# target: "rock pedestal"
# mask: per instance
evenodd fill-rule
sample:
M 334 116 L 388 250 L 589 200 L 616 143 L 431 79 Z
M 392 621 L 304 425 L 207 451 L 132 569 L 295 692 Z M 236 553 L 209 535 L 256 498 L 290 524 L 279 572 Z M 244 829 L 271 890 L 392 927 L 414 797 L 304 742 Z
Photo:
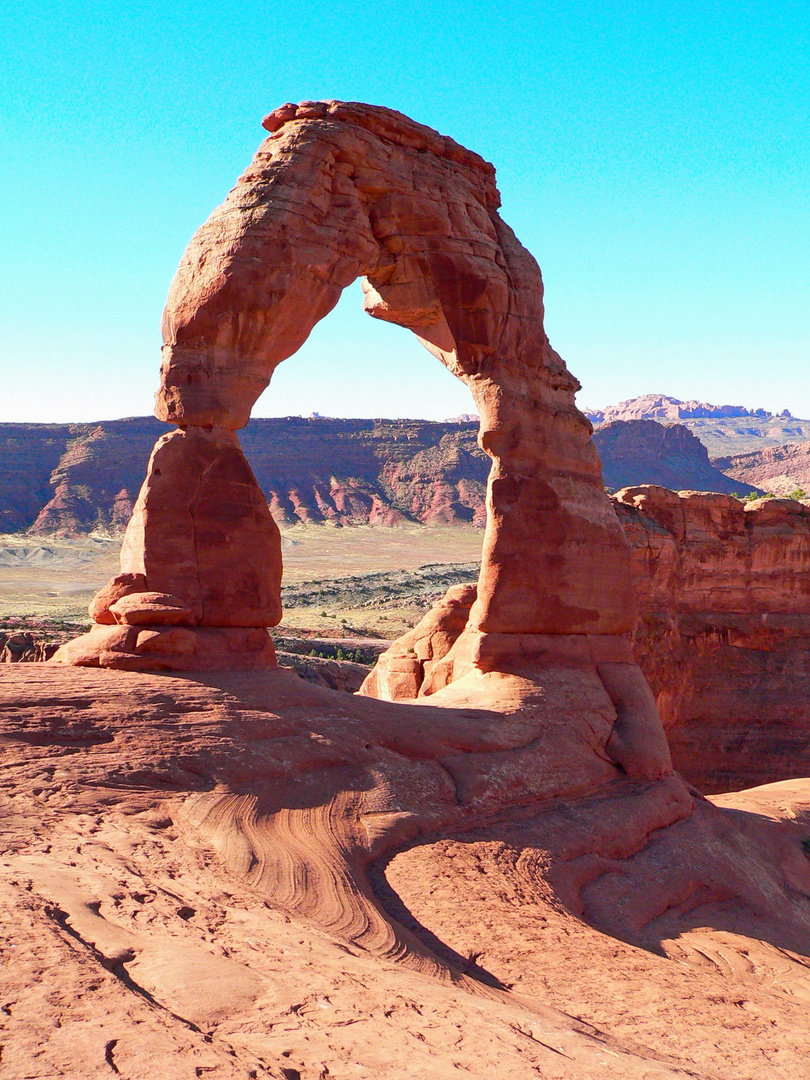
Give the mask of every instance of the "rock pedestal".
M 167 670 L 275 666 L 274 646 L 266 628 L 280 622 L 281 553 L 279 532 L 233 431 L 192 427 L 167 434 L 158 441 L 151 456 L 146 477 L 123 541 L 120 574 L 99 592 L 89 607 L 96 626 L 87 634 L 63 646 L 55 656 L 56 662 L 141 670 Z

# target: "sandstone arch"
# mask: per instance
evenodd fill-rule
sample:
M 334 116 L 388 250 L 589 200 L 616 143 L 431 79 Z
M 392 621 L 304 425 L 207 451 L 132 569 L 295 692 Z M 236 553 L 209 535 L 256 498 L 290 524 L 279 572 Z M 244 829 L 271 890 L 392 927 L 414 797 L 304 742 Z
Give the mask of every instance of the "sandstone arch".
M 367 313 L 406 327 L 470 388 L 481 415 L 479 442 L 492 459 L 480 579 L 466 627 L 442 661 L 442 674 L 422 688 L 428 693 L 472 670 L 515 670 L 529 666 L 597 669 L 615 706 L 656 726 L 657 718 L 626 637 L 634 621 L 625 538 L 603 491 L 601 469 L 588 422 L 573 404 L 578 383 L 552 348 L 543 328 L 543 288 L 539 267 L 498 214 L 500 200 L 491 165 L 449 139 L 390 110 L 356 103 L 309 102 L 284 105 L 264 119 L 268 136 L 234 189 L 192 239 L 172 283 L 163 320 L 164 346 L 156 414 L 179 429 L 159 440 L 122 549 L 122 575 L 98 596 L 92 613 L 101 627 L 59 654 L 62 661 L 118 666 L 185 668 L 272 663 L 271 646 L 262 629 L 280 620 L 280 557 L 278 534 L 235 436 L 278 364 L 294 353 L 350 282 L 362 276 Z
M 242 427 L 278 363 L 293 354 L 351 281 L 363 276 L 366 312 L 408 328 L 471 389 L 481 416 L 480 444 L 493 457 L 489 512 L 475 625 L 486 632 L 617 634 L 631 627 L 624 541 L 603 492 L 600 468 L 587 421 L 575 410 L 573 396 L 578 385 L 550 345 L 543 329 L 542 282 L 538 265 L 498 215 L 499 198 L 491 165 L 451 141 L 388 110 L 357 104 L 322 102 L 283 106 L 264 120 L 270 134 L 232 192 L 191 241 L 172 285 L 164 317 L 164 358 L 156 411 L 160 418 L 191 428 L 208 426 L 230 431 Z

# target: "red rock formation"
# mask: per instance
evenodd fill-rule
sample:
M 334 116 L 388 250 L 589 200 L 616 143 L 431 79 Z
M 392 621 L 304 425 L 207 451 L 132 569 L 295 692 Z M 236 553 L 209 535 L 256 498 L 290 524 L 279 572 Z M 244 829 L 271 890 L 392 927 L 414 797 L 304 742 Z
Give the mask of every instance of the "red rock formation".
M 741 491 L 739 481 L 731 479 L 710 462 L 707 449 L 687 428 L 679 424 L 663 425 L 651 420 L 617 420 L 595 429 L 593 439 L 600 456 L 605 484 L 612 490 L 639 484 L 652 484 L 673 489 L 733 493 Z
M 114 533 L 121 532 L 129 521 L 151 448 L 159 433 L 159 425 L 151 418 L 135 418 L 95 424 L 78 424 L 69 426 L 57 461 L 53 464 L 49 479 L 50 489 L 41 502 L 30 529 L 32 533 L 70 536 L 95 530 Z
M 283 417 L 253 419 L 239 439 L 276 522 L 293 525 L 301 521 L 358 524 L 466 522 L 484 526 L 486 486 L 490 460 L 476 444 L 477 422 Z M 0 424 L 0 532 L 28 530 L 39 535 L 74 536 L 94 531 L 123 533 L 131 515 L 154 442 L 163 432 L 163 425 L 151 417 L 83 424 L 64 425 Z
M 616 508 L 631 545 L 641 618 L 636 637 L 636 654 L 654 691 L 677 769 L 706 791 L 721 791 L 807 775 L 810 770 L 810 509 L 792 500 L 762 499 L 744 506 L 729 496 L 673 492 L 653 487 L 638 487 L 618 492 Z
M 270 370 L 332 303 L 344 277 L 366 273 L 376 314 L 411 325 L 473 389 L 482 412 L 482 443 L 493 460 L 487 503 L 487 540 L 476 599 L 458 591 L 410 639 L 414 657 L 431 667 L 418 702 L 407 704 L 335 693 L 280 670 L 171 678 L 40 666 L 30 674 L 10 665 L 0 680 L 0 730 L 7 766 L 0 774 L 0 928 L 7 927 L 18 975 L 4 1012 L 30 1024 L 4 1046 L 4 1068 L 54 1074 L 330 1076 L 353 1064 L 366 1075 L 483 1075 L 641 1078 L 751 1074 L 776 1060 L 779 1080 L 792 1080 L 805 1063 L 810 869 L 805 853 L 807 785 L 716 808 L 673 774 L 651 693 L 630 652 L 633 590 L 623 533 L 604 494 L 587 424 L 573 407 L 573 381 L 542 335 L 539 272 L 497 217 L 490 170 L 453 143 L 386 110 L 326 102 L 278 109 L 266 123 L 276 134 L 224 208 L 192 246 L 171 294 L 161 411 L 183 427 L 158 443 L 124 548 L 130 578 L 115 581 L 97 607 L 117 622 L 97 627 L 96 664 L 130 667 L 159 655 L 205 664 L 230 639 L 246 655 L 274 613 L 271 576 L 259 577 L 255 546 L 275 574 L 273 539 L 234 434 Z M 702 573 L 699 546 L 739 527 L 733 508 L 706 496 L 686 511 L 665 492 L 655 533 L 699 544 L 685 581 L 696 595 Z M 751 552 L 775 560 L 784 521 L 771 507 L 752 520 L 761 535 Z M 596 988 L 599 1023 L 581 1021 L 567 994 L 576 981 L 592 1015 Z M 223 487 L 233 499 L 221 521 L 215 503 Z M 493 940 L 492 971 L 477 963 Z M 711 1038 L 694 1034 L 709 1016 Z
M 434 605 L 416 627 L 395 641 L 381 656 L 360 689 L 360 694 L 391 701 L 413 700 L 417 698 L 433 663 L 443 659 L 449 652 L 467 625 L 471 608 L 476 598 L 476 585 L 455 585 L 448 589 L 440 601 Z
M 638 420 L 674 421 L 692 431 L 708 449 L 710 457 L 714 459 L 761 450 L 765 447 L 777 447 L 785 444 L 802 442 L 810 439 L 810 421 L 793 417 L 787 409 L 776 415 L 762 408 L 750 410 L 740 406 L 718 406 L 694 401 L 684 402 L 661 395 L 645 395 L 602 410 L 582 409 L 586 416 L 596 425 L 611 423 L 619 420 L 628 422 Z M 676 487 L 685 487 L 681 482 Z
M 806 776 L 810 770 L 810 509 L 795 501 L 765 499 L 747 504 L 721 494 L 674 492 L 651 485 L 619 491 L 614 505 L 629 542 L 640 618 L 635 633 L 635 655 L 653 691 L 678 771 L 703 790 L 717 792 Z M 456 586 L 419 624 L 382 654 L 360 692 L 389 700 L 428 699 L 445 676 L 442 662 L 461 633 L 475 595 L 474 586 Z M 525 657 L 512 657 L 512 664 L 525 663 Z
M 771 418 L 773 414 L 764 409 L 750 410 L 740 405 L 723 405 L 719 406 L 693 400 L 685 402 L 666 395 L 654 394 L 646 394 L 600 410 L 585 410 L 587 415 L 596 423 L 611 423 L 617 421 L 652 420 L 667 420 L 752 417 Z M 790 413 L 786 410 L 782 415 L 790 418 Z
M 498 671 L 508 678 L 535 670 L 560 669 L 561 703 L 569 701 L 583 675 L 595 685 L 594 707 L 617 717 L 610 745 L 629 772 L 652 777 L 670 769 L 661 727 L 625 638 L 634 618 L 626 543 L 606 497 L 589 424 L 573 404 L 578 385 L 550 345 L 543 329 L 542 282 L 538 266 L 497 214 L 499 198 L 491 165 L 451 141 L 393 112 L 364 105 L 322 102 L 283 107 L 264 121 L 270 135 L 229 197 L 192 239 L 172 285 L 164 317 L 164 355 L 156 414 L 183 429 L 158 443 L 123 546 L 122 572 L 144 574 L 148 591 L 173 595 L 201 627 L 268 626 L 278 618 L 278 593 L 270 595 L 280 567 L 270 520 L 263 522 L 235 436 L 278 364 L 293 353 L 353 279 L 363 276 L 367 312 L 412 330 L 426 347 L 471 388 L 481 419 L 479 443 L 492 460 L 480 579 L 467 626 L 431 677 L 438 693 L 469 673 Z M 151 651 L 132 660 L 137 667 L 160 659 L 168 631 L 156 625 L 152 639 L 115 627 L 98 627 L 86 638 L 59 651 L 60 661 L 127 663 L 133 649 Z M 194 667 L 193 627 L 171 634 L 164 651 L 178 664 L 174 650 Z M 230 502 L 227 528 L 217 518 Z
M 8 1077 L 154 1077 L 181 1080 L 197 1073 L 235 1080 L 250 1077 L 481 1077 L 656 1080 L 750 1077 L 797 1080 L 806 1065 L 810 865 L 803 849 L 810 820 L 810 785 L 799 781 L 709 803 L 671 775 L 651 783 L 628 780 L 602 753 L 612 720 L 594 678 L 583 670 L 562 714 L 551 668 L 543 688 L 515 678 L 507 699 L 504 680 L 482 676 L 455 708 L 434 698 L 407 705 L 347 695 L 305 682 L 286 670 L 173 676 L 14 664 L 0 666 L 0 919 L 3 1062 Z M 498 708 L 487 708 L 487 685 L 500 684 Z
M 35 521 L 44 504 L 50 497 L 49 480 L 62 455 L 71 430 L 69 425 L 21 424 L 0 424 L 0 533 L 8 533 L 29 528 Z
M 810 442 L 801 442 L 718 459 L 714 464 L 738 482 L 738 486 L 748 490 L 754 486 L 779 495 L 790 495 L 796 488 L 804 491 L 810 499 Z
M 171 433 L 158 441 L 150 460 L 148 476 L 127 529 L 121 555 L 122 576 L 114 579 L 89 606 L 97 625 L 88 634 L 60 648 L 55 658 L 58 662 L 172 670 L 206 666 L 274 664 L 273 643 L 263 628 L 280 621 L 281 552 L 279 532 L 233 432 L 192 428 Z M 135 625 L 145 628 L 138 633 L 126 628 Z M 119 596 L 120 583 L 127 592 Z
M 171 289 L 164 320 L 165 348 L 157 415 L 176 423 L 240 428 L 278 363 L 293 353 L 353 279 L 364 277 L 368 313 L 408 327 L 471 388 L 482 417 L 481 444 L 494 460 L 488 498 L 491 502 L 475 625 L 483 632 L 617 633 L 626 629 L 626 552 L 601 490 L 598 462 L 587 424 L 572 404 L 576 382 L 550 347 L 542 327 L 542 284 L 538 267 L 500 219 L 492 167 L 456 144 L 390 111 L 354 104 L 321 102 L 285 107 L 265 121 L 271 134 L 228 199 L 192 240 Z M 526 587 L 540 577 L 555 581 L 554 589 Z
M 327 521 L 337 524 L 420 522 L 429 524 L 467 522 L 483 527 L 489 458 L 476 444 L 477 423 L 287 417 L 254 419 L 239 437 L 246 456 L 278 524 Z M 152 445 L 160 432 L 159 421 L 144 419 L 62 426 L 57 437 L 48 425 L 0 425 L 0 521 L 6 520 L 8 531 L 25 528 L 42 535 L 72 536 L 95 530 L 122 532 L 129 521 Z M 632 484 L 656 484 L 675 489 L 749 492 L 758 483 L 750 468 L 763 469 L 763 486 L 774 487 L 768 477 L 777 477 L 779 495 L 801 486 L 810 489 L 800 447 L 709 462 L 706 450 L 683 424 L 665 426 L 651 421 L 617 421 L 595 429 L 592 440 L 600 456 L 605 484 L 613 490 Z M 734 460 L 741 468 L 730 481 L 720 470 Z M 45 468 L 44 440 L 53 464 Z

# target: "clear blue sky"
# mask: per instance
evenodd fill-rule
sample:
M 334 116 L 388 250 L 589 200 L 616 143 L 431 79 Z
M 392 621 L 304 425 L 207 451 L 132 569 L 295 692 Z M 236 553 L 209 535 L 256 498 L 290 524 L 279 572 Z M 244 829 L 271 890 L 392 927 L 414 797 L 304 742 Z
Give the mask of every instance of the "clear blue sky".
M 218 2 L 34 3 L 0 13 L 0 420 L 77 421 L 150 413 L 158 378 L 160 316 L 169 282 L 190 235 L 224 197 L 262 139 L 261 116 L 286 100 L 336 98 L 388 105 L 443 131 L 495 163 L 503 199 L 503 215 L 541 264 L 546 284 L 547 328 L 552 342 L 584 385 L 579 404 L 599 406 L 648 392 L 810 414 L 810 6 L 806 1 L 666 3 L 334 3 L 284 4 Z M 472 408 L 468 393 L 404 331 L 363 316 L 355 285 L 296 357 L 281 366 L 255 414 L 447 417 Z

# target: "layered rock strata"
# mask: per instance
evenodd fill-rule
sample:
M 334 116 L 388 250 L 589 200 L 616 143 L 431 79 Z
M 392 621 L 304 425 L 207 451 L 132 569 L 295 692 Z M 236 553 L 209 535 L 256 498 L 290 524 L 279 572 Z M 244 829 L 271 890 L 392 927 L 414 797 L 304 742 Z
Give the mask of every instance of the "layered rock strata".
M 673 492 L 654 487 L 627 488 L 616 495 L 616 508 L 631 545 L 641 617 L 635 640 L 636 653 L 654 692 L 678 768 L 703 790 L 718 792 L 810 774 L 810 508 L 790 499 L 763 499 L 745 504 L 720 494 Z
M 731 494 L 740 491 L 740 482 L 728 477 L 710 462 L 707 448 L 685 426 L 676 423 L 665 426 L 652 420 L 615 420 L 599 427 L 594 433 L 594 441 L 600 456 L 605 483 L 611 491 L 632 485 L 652 484 L 676 490 L 685 489 Z
M 718 459 L 715 464 L 741 485 L 751 486 L 756 485 L 776 495 L 789 496 L 794 492 L 802 492 L 801 498 L 805 501 L 810 498 L 810 441 L 806 441 Z

